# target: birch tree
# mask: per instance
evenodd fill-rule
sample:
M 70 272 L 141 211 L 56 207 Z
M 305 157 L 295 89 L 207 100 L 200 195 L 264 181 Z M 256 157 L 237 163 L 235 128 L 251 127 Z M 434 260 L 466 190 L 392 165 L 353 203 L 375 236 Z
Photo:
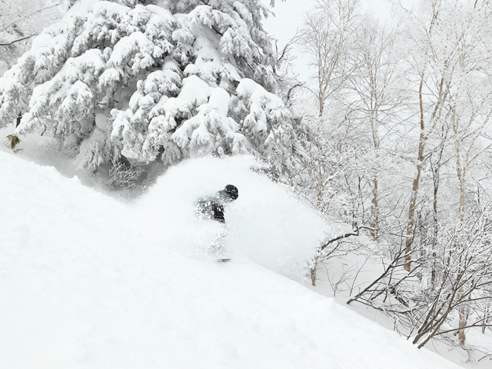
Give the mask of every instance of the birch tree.
M 381 27 L 373 18 L 366 18 L 357 31 L 357 40 L 354 45 L 355 65 L 354 70 L 348 81 L 348 88 L 352 93 L 349 98 L 360 122 L 360 129 L 368 139 L 368 150 L 372 153 L 373 161 L 370 171 L 371 203 L 371 218 L 370 225 L 372 238 L 377 241 L 379 239 L 380 219 L 381 214 L 379 193 L 380 189 L 380 172 L 384 170 L 381 158 L 386 157 L 390 151 L 388 149 L 397 138 L 397 131 L 395 127 L 402 122 L 402 113 L 404 105 L 401 72 L 401 55 L 395 46 L 397 39 L 396 31 L 388 31 Z M 387 141 L 387 145 L 381 141 Z M 363 138 L 358 141 L 364 142 Z
M 478 276 L 475 272 L 484 273 L 490 262 L 488 208 L 484 209 L 469 199 L 470 186 L 479 186 L 476 175 L 479 171 L 481 160 L 490 147 L 491 85 L 489 72 L 492 59 L 488 49 L 490 24 L 489 7 L 476 1 L 435 1 L 422 3 L 421 9 L 426 13 L 404 11 L 412 26 L 406 32 L 411 38 L 405 43 L 411 46 L 407 55 L 409 80 L 415 87 L 413 91 L 417 123 L 415 172 L 410 192 L 404 231 L 404 245 L 389 264 L 384 274 L 359 296 L 366 303 L 377 307 L 374 301 L 384 296 L 393 301 L 383 309 L 396 315 L 404 327 L 418 330 L 414 342 L 423 345 L 432 337 L 456 331 L 459 345 L 464 346 L 466 339 L 465 328 L 480 326 L 485 313 L 474 302 L 490 300 L 489 281 L 485 274 Z M 423 191 L 424 177 L 433 179 L 433 191 Z M 447 171 L 444 187 L 440 182 L 440 172 L 443 167 Z M 454 325 L 452 329 L 440 330 L 444 322 Z M 438 210 L 438 196 L 443 197 L 441 203 L 446 212 Z M 432 236 L 427 237 L 429 223 L 433 228 Z M 417 209 L 417 202 L 421 202 L 422 212 Z M 432 214 L 430 223 L 427 214 Z M 425 321 L 420 320 L 423 316 L 427 317 Z M 401 274 L 400 268 L 407 273 Z
M 432 0 L 422 23 L 417 14 L 405 12 L 408 17 L 414 22 L 411 26 L 414 31 L 409 31 L 411 46 L 408 61 L 415 76 L 413 82 L 416 87 L 415 91 L 417 102 L 418 136 L 417 153 L 415 161 L 415 175 L 412 183 L 408 211 L 408 217 L 405 234 L 406 263 L 405 270 L 411 271 L 412 251 L 412 245 L 415 228 L 417 203 L 425 161 L 429 158 L 429 154 L 432 150 L 428 148 L 428 139 L 435 131 L 441 122 L 450 87 L 453 82 L 455 67 L 450 48 L 452 41 L 444 43 L 442 38 L 445 33 L 444 29 L 446 22 L 442 11 L 443 5 L 440 0 Z
M 355 30 L 360 21 L 360 0 L 318 0 L 316 7 L 306 16 L 299 38 L 301 47 L 309 57 L 312 68 L 315 72 L 312 77 L 313 82 L 308 89 L 316 98 L 319 118 L 323 116 L 327 100 L 344 85 L 354 68 L 354 63 L 351 52 L 355 38 Z
M 491 122 L 492 108 L 490 101 L 492 97 L 491 77 L 489 73 L 491 54 L 487 45 L 490 40 L 487 34 L 483 29 L 491 26 L 488 21 L 490 14 L 488 7 L 477 7 L 479 2 L 475 2 L 472 9 L 460 9 L 460 16 L 466 15 L 468 21 L 460 23 L 454 29 L 457 38 L 456 57 L 459 61 L 459 78 L 455 88 L 451 90 L 449 100 L 450 118 L 454 144 L 456 173 L 459 189 L 458 215 L 459 223 L 463 222 L 471 209 L 467 209 L 466 197 L 467 189 L 467 183 L 473 167 L 482 154 L 492 146 L 489 139 Z M 466 337 L 464 328 L 467 324 L 468 311 L 464 308 L 459 309 L 459 344 L 464 345 Z M 461 243 L 458 239 L 456 252 L 459 252 L 462 247 Z M 464 291 L 460 288 L 459 295 L 463 295 Z

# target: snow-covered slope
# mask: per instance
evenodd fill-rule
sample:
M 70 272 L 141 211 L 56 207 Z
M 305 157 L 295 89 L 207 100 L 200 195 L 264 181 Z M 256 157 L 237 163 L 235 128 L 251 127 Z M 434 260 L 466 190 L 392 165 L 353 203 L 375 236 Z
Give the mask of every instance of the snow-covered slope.
M 293 199 L 281 188 L 247 169 L 252 161 L 246 157 L 224 160 L 202 159 L 185 163 L 168 172 L 143 199 L 134 204 L 124 204 L 81 185 L 78 180 L 64 178 L 53 169 L 22 160 L 14 155 L 0 151 L 0 236 L 0 368 L 19 369 L 132 368 L 208 368 L 212 369 L 253 368 L 341 368 L 451 369 L 459 367 L 425 350 L 418 350 L 404 339 L 276 272 L 295 277 L 299 259 L 305 258 L 326 230 L 316 216 Z M 192 214 L 191 202 L 194 197 L 222 186 L 233 181 L 240 189 L 240 197 L 229 213 L 230 230 L 226 246 L 235 259 L 230 263 L 217 263 L 206 258 L 199 248 L 215 237 L 216 224 L 195 219 Z

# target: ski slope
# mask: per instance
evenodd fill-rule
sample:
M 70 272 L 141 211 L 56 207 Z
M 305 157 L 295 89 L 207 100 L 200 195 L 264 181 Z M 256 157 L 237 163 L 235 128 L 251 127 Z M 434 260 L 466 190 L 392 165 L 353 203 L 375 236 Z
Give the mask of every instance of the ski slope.
M 337 230 L 320 222 L 315 214 L 292 198 L 287 191 L 248 169 L 254 162 L 249 158 L 191 160 L 170 170 L 142 199 L 130 204 L 121 202 L 82 185 L 79 180 L 62 177 L 55 169 L 24 160 L 0 150 L 0 236 L 0 368 L 17 369 L 137 368 L 206 369 L 262 368 L 357 369 L 451 369 L 459 367 L 426 350 L 418 350 L 406 340 L 295 282 L 301 275 L 303 259 L 307 259 L 321 237 Z M 221 230 L 216 223 L 196 219 L 192 213 L 192 200 L 201 194 L 219 189 L 229 182 L 239 186 L 240 196 L 227 215 L 230 229 L 225 243 L 234 261 L 225 264 L 212 261 L 202 249 Z

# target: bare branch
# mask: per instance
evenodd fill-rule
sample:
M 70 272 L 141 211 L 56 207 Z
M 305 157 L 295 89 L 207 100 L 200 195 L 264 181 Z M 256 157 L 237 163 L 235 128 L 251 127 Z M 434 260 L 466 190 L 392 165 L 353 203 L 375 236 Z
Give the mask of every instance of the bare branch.
M 8 43 L 0 43 L 0 46 L 7 47 L 19 42 L 26 40 L 32 37 L 36 36 L 36 34 L 32 34 L 32 35 L 18 39 Z

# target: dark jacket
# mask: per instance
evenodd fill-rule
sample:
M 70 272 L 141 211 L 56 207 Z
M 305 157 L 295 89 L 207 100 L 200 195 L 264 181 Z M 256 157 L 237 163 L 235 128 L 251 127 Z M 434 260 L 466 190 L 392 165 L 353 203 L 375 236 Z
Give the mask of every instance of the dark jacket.
M 229 195 L 228 195 L 224 189 L 211 196 L 200 198 L 195 202 L 196 210 L 197 215 L 209 219 L 215 220 L 220 222 L 225 223 L 224 209 L 224 205 L 233 201 Z

